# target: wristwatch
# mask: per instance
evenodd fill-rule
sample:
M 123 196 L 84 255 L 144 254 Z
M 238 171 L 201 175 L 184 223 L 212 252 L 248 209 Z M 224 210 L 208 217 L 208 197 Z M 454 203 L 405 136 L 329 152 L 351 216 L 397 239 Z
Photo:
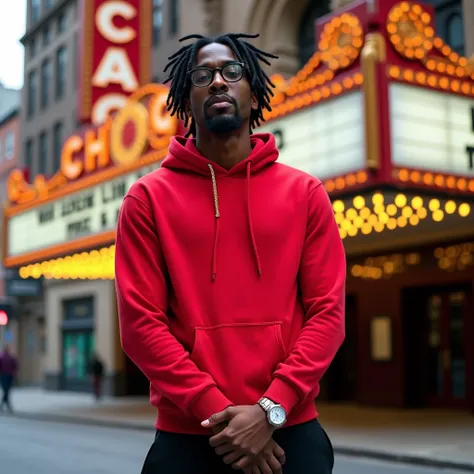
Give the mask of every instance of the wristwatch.
M 271 400 L 265 397 L 263 397 L 258 401 L 258 405 L 266 412 L 268 422 L 272 426 L 276 428 L 280 428 L 286 423 L 287 419 L 287 415 L 285 409 L 280 405 L 275 403 Z

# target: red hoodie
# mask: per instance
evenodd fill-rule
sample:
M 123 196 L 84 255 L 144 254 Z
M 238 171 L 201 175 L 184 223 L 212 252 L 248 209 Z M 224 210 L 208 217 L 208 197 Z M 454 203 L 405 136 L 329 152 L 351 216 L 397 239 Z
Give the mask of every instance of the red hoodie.
M 165 431 L 194 434 L 209 433 L 199 422 L 231 405 L 254 404 L 263 396 L 283 405 L 288 414 L 287 426 L 311 420 L 317 416 L 314 400 L 319 391 L 319 382 L 344 339 L 345 254 L 328 196 L 320 181 L 305 173 L 276 162 L 278 153 L 273 135 L 256 133 L 251 139 L 253 150 L 248 158 L 228 171 L 203 157 L 195 148 L 195 139 L 174 138 L 161 168 L 138 180 L 125 197 L 119 217 L 116 242 L 116 280 L 122 348 L 150 380 L 151 403 L 160 411 L 155 427 Z

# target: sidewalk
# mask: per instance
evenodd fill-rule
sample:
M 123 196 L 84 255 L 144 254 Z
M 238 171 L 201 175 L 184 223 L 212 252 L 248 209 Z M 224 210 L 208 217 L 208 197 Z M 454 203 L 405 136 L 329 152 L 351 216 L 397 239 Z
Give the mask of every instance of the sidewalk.
M 372 457 L 394 461 L 398 461 L 449 468 L 456 468 L 474 472 L 474 417 L 466 412 L 456 411 L 424 410 L 397 410 L 368 408 L 351 405 L 333 405 L 319 404 L 320 420 L 332 440 L 336 453 Z M 119 427 L 134 429 L 153 430 L 156 415 L 146 398 L 105 398 L 100 404 L 96 404 L 91 395 L 59 392 L 47 392 L 40 389 L 20 388 L 13 391 L 13 399 L 16 416 L 24 418 Z

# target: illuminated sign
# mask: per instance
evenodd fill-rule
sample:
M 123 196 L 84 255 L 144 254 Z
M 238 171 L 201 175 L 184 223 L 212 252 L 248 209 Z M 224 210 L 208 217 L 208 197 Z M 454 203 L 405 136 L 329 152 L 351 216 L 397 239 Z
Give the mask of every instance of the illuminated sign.
M 151 0 L 83 0 L 83 22 L 81 64 L 82 68 L 81 89 L 79 95 L 79 118 L 83 121 L 89 121 L 95 125 L 103 124 L 111 112 L 124 106 L 129 95 L 143 85 L 150 81 L 151 27 Z
M 327 178 L 361 169 L 366 167 L 366 157 L 364 133 L 364 111 L 361 91 L 356 91 L 332 99 L 272 121 L 259 127 L 256 132 L 274 132 L 280 149 L 279 162 L 302 170 L 321 179 Z
M 138 178 L 161 166 L 157 163 L 147 167 L 82 191 L 11 217 L 8 224 L 7 256 L 12 257 L 62 244 L 80 238 L 115 230 L 117 221 L 117 217 L 123 198 L 129 189 Z
M 390 107 L 392 162 L 395 166 L 406 167 L 412 167 L 468 176 L 474 176 L 473 156 L 474 152 L 474 99 L 461 96 L 393 82 L 390 86 Z
M 7 183 L 8 199 L 11 204 L 21 204 L 48 199 L 51 193 L 58 191 L 87 174 L 92 174 L 113 167 L 128 167 L 139 161 L 144 153 L 153 150 L 163 150 L 167 148 L 170 138 L 178 132 L 179 121 L 176 116 L 171 117 L 166 106 L 168 90 L 164 85 L 147 85 L 135 93 L 120 111 L 98 128 L 86 131 L 84 136 L 74 135 L 68 138 L 63 146 L 60 169 L 57 174 L 48 180 L 42 175 L 37 175 L 31 186 L 26 180 L 23 170 L 14 170 L 10 175 Z

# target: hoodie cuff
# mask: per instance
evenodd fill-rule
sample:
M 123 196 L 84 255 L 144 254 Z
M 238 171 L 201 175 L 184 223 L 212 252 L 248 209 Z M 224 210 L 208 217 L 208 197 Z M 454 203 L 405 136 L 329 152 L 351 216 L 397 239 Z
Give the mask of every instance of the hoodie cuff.
M 301 398 L 299 394 L 293 386 L 284 380 L 278 377 L 274 378 L 270 386 L 263 396 L 271 400 L 275 403 L 282 405 L 288 416 L 296 405 L 297 405 Z
M 226 398 L 218 388 L 214 386 L 206 390 L 194 400 L 190 408 L 191 413 L 201 422 L 209 418 L 211 415 L 222 411 L 228 407 L 235 405 Z

